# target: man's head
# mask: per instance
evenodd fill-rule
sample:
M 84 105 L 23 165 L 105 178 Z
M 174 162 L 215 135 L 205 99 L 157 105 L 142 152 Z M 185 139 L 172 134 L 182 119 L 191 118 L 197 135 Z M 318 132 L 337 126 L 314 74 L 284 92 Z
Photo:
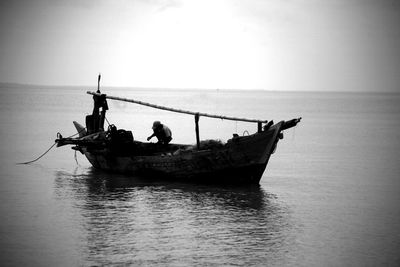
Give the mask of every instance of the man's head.
M 154 121 L 152 128 L 154 130 L 158 128 L 162 125 L 160 121 Z

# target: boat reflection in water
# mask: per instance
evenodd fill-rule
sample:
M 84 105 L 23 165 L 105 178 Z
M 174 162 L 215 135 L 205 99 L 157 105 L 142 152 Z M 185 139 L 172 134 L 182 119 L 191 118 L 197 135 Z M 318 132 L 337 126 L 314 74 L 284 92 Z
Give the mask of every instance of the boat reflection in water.
M 148 181 L 142 179 L 107 173 L 90 168 L 86 173 L 72 174 L 64 172 L 56 172 L 56 188 L 57 200 L 71 202 L 71 215 L 77 225 L 73 229 L 81 229 L 81 237 L 82 265 L 130 264 L 159 265 L 181 264 L 185 265 L 202 264 L 231 265 L 261 264 L 273 258 L 274 262 L 284 261 L 285 255 L 280 249 L 284 243 L 290 242 L 290 220 L 288 211 L 280 205 L 275 196 L 264 191 L 260 186 L 254 185 L 245 187 L 217 186 Z

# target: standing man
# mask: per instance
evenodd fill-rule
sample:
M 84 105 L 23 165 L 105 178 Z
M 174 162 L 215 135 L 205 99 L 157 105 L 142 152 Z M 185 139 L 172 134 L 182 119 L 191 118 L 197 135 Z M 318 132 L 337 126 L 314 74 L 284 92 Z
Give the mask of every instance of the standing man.
M 158 143 L 167 145 L 172 139 L 172 134 L 170 129 L 165 125 L 161 124 L 161 122 L 159 121 L 155 121 L 153 124 L 152 128 L 153 130 L 153 134 L 147 138 L 147 142 L 148 141 L 153 137 L 156 136 L 158 140 Z
M 105 93 L 100 95 L 100 96 L 95 95 L 93 96 L 94 104 L 94 108 L 92 113 L 94 120 L 94 124 L 95 131 L 104 131 L 104 123 L 106 111 L 108 110 L 108 106 Z M 98 80 L 98 86 L 97 93 L 100 94 L 100 82 L 101 76 L 99 73 Z M 101 107 L 101 111 L 100 113 L 100 109 Z

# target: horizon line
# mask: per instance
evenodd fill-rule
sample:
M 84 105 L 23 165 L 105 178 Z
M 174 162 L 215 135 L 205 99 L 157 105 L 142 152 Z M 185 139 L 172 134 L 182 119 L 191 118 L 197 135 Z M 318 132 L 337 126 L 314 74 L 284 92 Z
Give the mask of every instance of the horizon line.
M 257 91 L 272 92 L 305 93 L 362 93 L 391 94 L 399 94 L 400 92 L 396 91 L 378 91 L 380 90 L 372 91 L 343 90 L 305 90 L 301 89 L 297 90 L 282 90 L 276 89 L 254 88 L 249 89 L 237 88 L 210 88 L 188 87 L 161 87 L 139 86 L 126 86 L 104 85 L 100 85 L 100 89 L 102 87 L 126 89 L 135 89 L 170 90 L 187 90 L 210 91 Z M 39 87 L 66 87 L 64 88 L 92 87 L 97 91 L 97 85 L 59 85 L 51 84 L 53 85 L 45 84 L 10 82 L 0 82 L 0 86 L 5 86 L 3 85 L 12 86 Z

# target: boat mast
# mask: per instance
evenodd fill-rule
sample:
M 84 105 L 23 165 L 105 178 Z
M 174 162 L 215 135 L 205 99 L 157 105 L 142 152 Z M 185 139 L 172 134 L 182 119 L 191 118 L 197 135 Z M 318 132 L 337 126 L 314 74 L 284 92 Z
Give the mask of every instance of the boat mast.
M 98 80 L 97 93 L 101 94 L 100 93 L 100 85 L 101 75 L 99 72 L 98 76 Z
M 258 132 L 262 131 L 262 123 L 268 123 L 268 120 L 262 120 L 242 118 L 233 117 L 218 115 L 190 111 L 161 106 L 137 100 L 107 95 L 103 95 L 108 99 L 126 102 L 133 103 L 154 108 L 162 110 L 192 115 L 196 116 L 195 117 L 195 123 L 196 127 L 195 127 L 197 147 L 199 148 L 200 139 L 199 136 L 199 128 L 198 124 L 200 116 L 225 120 L 241 121 L 246 122 L 252 122 L 257 123 L 258 127 Z M 87 94 L 99 96 L 102 94 L 95 92 L 87 91 Z

